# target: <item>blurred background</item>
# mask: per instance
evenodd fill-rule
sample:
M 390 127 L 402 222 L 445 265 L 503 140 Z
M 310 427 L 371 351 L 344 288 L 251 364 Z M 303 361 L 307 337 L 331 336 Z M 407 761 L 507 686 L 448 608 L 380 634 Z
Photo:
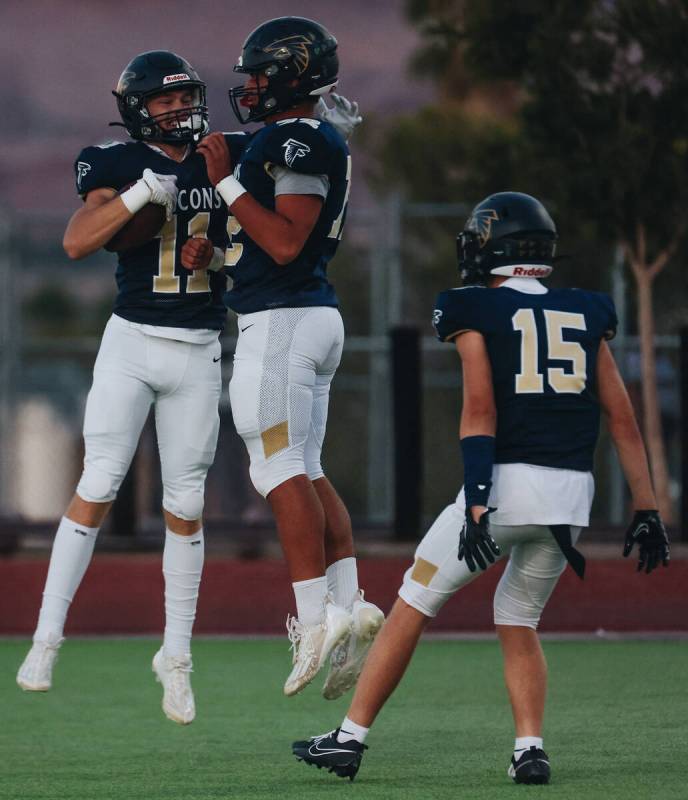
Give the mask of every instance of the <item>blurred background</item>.
M 688 535 L 681 468 L 686 469 L 686 401 L 688 206 L 688 13 L 685 2 L 670 0 L 562 1 L 434 0 L 321 2 L 186 2 L 25 1 L 4 3 L 0 45 L 3 134 L 0 143 L 0 543 L 5 553 L 45 555 L 81 471 L 81 424 L 95 353 L 114 298 L 114 257 L 103 251 L 80 262 L 69 262 L 60 245 L 66 222 L 80 202 L 74 188 L 73 161 L 82 147 L 122 136 L 111 92 L 124 65 L 140 51 L 169 48 L 190 60 L 207 83 L 212 128 L 236 129 L 225 91 L 239 82 L 231 70 L 246 35 L 264 20 L 287 13 L 317 18 L 340 40 L 340 93 L 359 102 L 365 121 L 353 137 L 354 179 L 344 239 L 331 270 L 348 333 L 344 359 L 333 386 L 324 466 L 350 508 L 362 545 L 416 541 L 433 517 L 453 499 L 463 480 L 456 441 L 461 402 L 459 364 L 453 349 L 434 340 L 430 319 L 436 293 L 458 283 L 454 240 L 473 204 L 492 192 L 511 189 L 532 193 L 544 201 L 560 229 L 562 259 L 549 283 L 610 292 L 621 322 L 613 347 L 645 430 L 663 515 L 677 540 Z M 269 510 L 250 485 L 243 445 L 235 433 L 225 390 L 218 455 L 209 475 L 205 515 L 210 548 L 244 556 L 276 553 Z M 99 540 L 99 550 L 160 549 L 163 537 L 159 467 L 154 431 L 148 424 L 129 477 Z M 603 431 L 597 455 L 597 494 L 588 541 L 618 541 L 629 516 L 628 498 L 617 460 Z M 225 383 L 230 378 L 236 326 L 231 312 L 223 338 Z

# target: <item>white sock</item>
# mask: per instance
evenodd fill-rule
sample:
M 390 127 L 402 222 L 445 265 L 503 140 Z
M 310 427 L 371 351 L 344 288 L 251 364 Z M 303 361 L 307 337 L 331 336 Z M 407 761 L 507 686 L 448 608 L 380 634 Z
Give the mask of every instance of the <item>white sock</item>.
M 188 536 L 176 534 L 167 528 L 163 556 L 163 571 L 165 582 L 165 604 L 166 622 L 163 645 L 165 657 L 183 656 L 191 653 L 191 635 L 196 613 L 197 600 L 204 560 L 204 537 L 202 528 L 197 532 Z
M 99 528 L 90 528 L 74 522 L 66 517 L 62 517 L 54 540 L 38 623 L 33 641 L 57 641 L 62 637 L 64 625 L 69 607 L 90 562 Z
M 324 575 L 316 578 L 297 582 L 292 584 L 297 606 L 297 618 L 303 625 L 314 626 L 324 621 L 324 605 L 327 592 L 327 579 Z
M 337 741 L 340 743 L 344 743 L 353 740 L 363 744 L 369 731 L 369 728 L 364 727 L 354 722 L 347 717 L 345 717 L 340 727 L 340 730 L 337 736 Z
M 525 736 L 527 737 L 516 737 L 514 748 L 514 755 L 517 761 L 521 754 L 532 746 L 534 746 L 539 749 L 543 749 L 543 739 L 540 737 Z
M 346 557 L 331 564 L 326 571 L 328 590 L 333 597 L 335 604 L 343 607 L 347 610 L 351 611 L 355 600 L 358 596 L 358 588 L 357 563 L 355 557 Z

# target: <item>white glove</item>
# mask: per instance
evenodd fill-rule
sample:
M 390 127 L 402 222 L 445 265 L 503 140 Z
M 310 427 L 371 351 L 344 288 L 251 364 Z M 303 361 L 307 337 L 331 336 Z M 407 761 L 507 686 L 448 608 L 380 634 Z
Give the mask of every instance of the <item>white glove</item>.
M 150 198 L 149 202 L 165 207 L 167 221 L 171 220 L 175 210 L 176 206 L 178 190 L 176 185 L 177 175 L 158 174 L 149 169 L 145 169 L 140 180 L 150 189 Z
M 334 93 L 329 94 L 334 104 L 332 108 L 328 107 L 323 98 L 321 97 L 316 105 L 315 110 L 316 117 L 333 125 L 346 140 L 350 138 L 356 126 L 360 124 L 363 119 L 359 112 L 359 108 L 358 103 L 350 101 L 346 98 Z

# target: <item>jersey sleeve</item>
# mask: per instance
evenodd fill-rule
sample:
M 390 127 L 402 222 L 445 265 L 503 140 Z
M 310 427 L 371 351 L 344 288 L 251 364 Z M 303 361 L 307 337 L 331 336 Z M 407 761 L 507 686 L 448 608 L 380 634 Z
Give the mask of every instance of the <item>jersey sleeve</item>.
M 101 188 L 111 188 L 117 190 L 121 189 L 125 183 L 118 167 L 119 155 L 125 144 L 119 143 L 109 145 L 85 147 L 79 154 L 74 163 L 76 186 L 77 193 L 83 197 L 93 190 Z
M 465 331 L 472 330 L 483 332 L 480 309 L 486 289 L 475 287 L 468 287 L 460 289 L 454 289 L 442 292 L 438 296 L 433 314 L 433 324 L 438 338 L 445 343 L 451 341 L 459 334 Z
M 324 200 L 328 195 L 330 183 L 327 175 L 312 175 L 296 172 L 288 168 L 279 166 L 273 166 L 271 173 L 275 181 L 275 195 L 294 194 L 305 194 L 316 195 L 320 197 Z
M 232 165 L 236 165 L 251 140 L 251 134 L 242 131 L 238 132 L 224 132 L 223 135 L 230 152 Z
M 285 167 L 298 173 L 313 175 L 329 175 L 333 160 L 336 156 L 336 143 L 327 136 L 325 130 L 319 130 L 325 123 L 312 119 L 307 120 L 297 120 L 282 125 L 276 124 L 265 141 L 264 154 L 267 161 L 276 166 Z
M 599 295 L 603 316 L 603 338 L 607 340 L 613 339 L 616 335 L 618 324 L 618 320 L 614 303 L 611 297 L 601 292 Z

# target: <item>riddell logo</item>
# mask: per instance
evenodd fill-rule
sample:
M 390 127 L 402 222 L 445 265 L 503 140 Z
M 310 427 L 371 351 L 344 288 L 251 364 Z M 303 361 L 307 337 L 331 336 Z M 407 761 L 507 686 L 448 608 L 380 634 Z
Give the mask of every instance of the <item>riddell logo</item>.
M 550 271 L 548 268 L 532 267 L 528 268 L 518 267 L 514 267 L 513 272 L 513 276 L 534 277 L 543 277 L 548 275 Z
M 182 81 L 186 81 L 190 80 L 189 76 L 185 73 L 178 73 L 180 74 L 169 75 L 164 77 L 163 81 L 163 85 L 174 83 Z

